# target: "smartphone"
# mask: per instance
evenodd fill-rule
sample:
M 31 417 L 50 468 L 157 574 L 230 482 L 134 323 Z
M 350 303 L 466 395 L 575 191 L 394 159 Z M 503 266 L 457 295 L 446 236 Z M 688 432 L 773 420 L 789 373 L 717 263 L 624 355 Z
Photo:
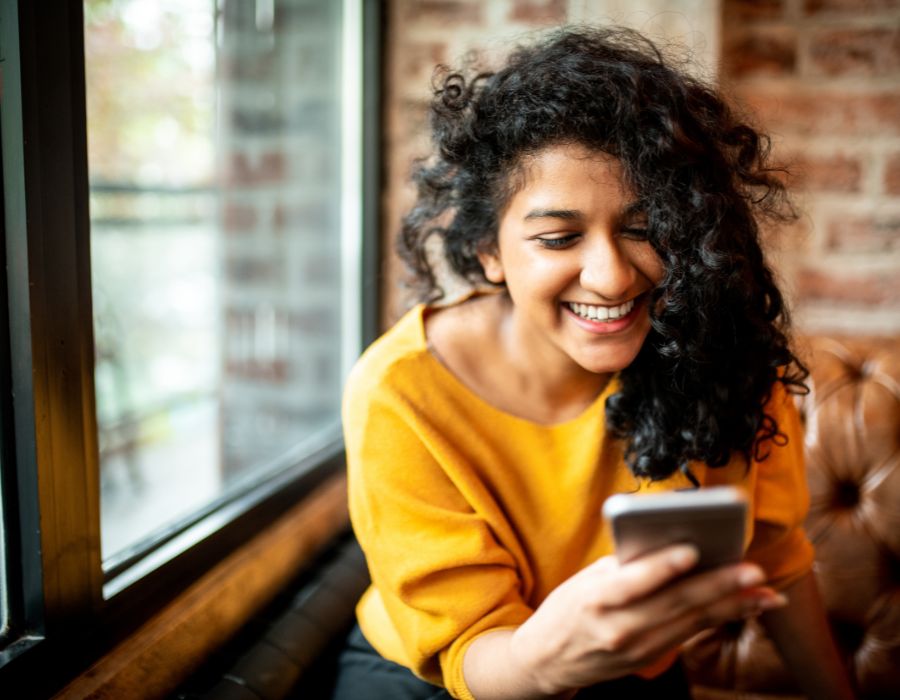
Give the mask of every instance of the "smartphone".
M 743 556 L 744 533 L 748 506 L 746 496 L 738 488 L 722 486 L 648 494 L 619 494 L 608 497 L 603 506 L 603 514 L 611 527 L 619 561 L 625 563 L 659 548 L 678 543 L 690 543 L 698 548 L 700 558 L 692 573 L 710 569 L 740 561 Z

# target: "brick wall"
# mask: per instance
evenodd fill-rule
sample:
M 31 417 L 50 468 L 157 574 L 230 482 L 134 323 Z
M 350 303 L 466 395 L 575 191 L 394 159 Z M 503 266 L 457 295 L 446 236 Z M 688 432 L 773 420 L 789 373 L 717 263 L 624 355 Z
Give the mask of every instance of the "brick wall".
M 426 112 L 431 71 L 436 62 L 458 63 L 458 58 L 472 50 L 486 66 L 495 65 L 518 36 L 565 22 L 617 22 L 631 25 L 664 39 L 669 37 L 692 44 L 701 73 L 720 76 L 723 87 L 756 116 L 756 121 L 774 134 L 776 156 L 791 163 L 791 183 L 803 215 L 798 223 L 772 237 L 772 256 L 794 307 L 797 324 L 807 331 L 900 332 L 900 91 L 898 87 L 900 0 L 723 0 L 719 2 L 676 0 L 617 1 L 613 0 L 393 0 L 389 5 L 386 69 L 386 173 L 384 228 L 387 250 L 413 197 L 407 178 L 412 157 L 427 153 Z M 385 326 L 395 319 L 409 301 L 398 289 L 400 266 L 392 256 L 385 261 Z
M 775 238 L 773 252 L 786 287 L 793 298 L 797 324 L 805 330 L 831 332 L 900 333 L 900 0 L 723 0 L 721 81 L 724 88 L 757 115 L 757 120 L 773 134 L 776 156 L 787 164 L 803 219 Z

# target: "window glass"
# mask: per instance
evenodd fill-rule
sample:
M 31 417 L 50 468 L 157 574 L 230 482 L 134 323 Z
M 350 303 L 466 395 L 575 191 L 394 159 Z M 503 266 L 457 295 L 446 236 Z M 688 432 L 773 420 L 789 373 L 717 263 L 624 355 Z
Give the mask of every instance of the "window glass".
M 344 331 L 348 299 L 343 269 L 348 252 L 341 235 L 342 123 L 341 79 L 342 3 L 319 0 L 87 0 L 85 32 L 94 325 L 96 354 L 95 386 L 100 457 L 102 553 L 107 567 L 233 494 L 276 473 L 338 434 L 340 389 L 350 336 Z

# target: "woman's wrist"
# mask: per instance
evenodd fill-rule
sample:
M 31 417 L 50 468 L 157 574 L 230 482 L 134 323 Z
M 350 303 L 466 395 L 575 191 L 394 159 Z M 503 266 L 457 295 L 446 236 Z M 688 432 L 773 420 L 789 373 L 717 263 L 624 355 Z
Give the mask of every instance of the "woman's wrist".
M 508 639 L 508 653 L 511 665 L 515 668 L 529 688 L 533 689 L 537 697 L 564 700 L 573 696 L 578 690 L 562 687 L 553 680 L 551 671 L 553 667 L 553 661 L 558 656 L 549 651 L 551 646 L 545 638 L 540 644 L 533 644 L 527 622 L 512 632 Z
M 537 648 L 530 644 L 518 634 L 521 627 L 514 630 L 508 629 L 488 633 L 475 640 L 466 651 L 464 661 L 464 677 L 470 692 L 479 700 L 499 700 L 508 698 L 512 700 L 567 700 L 575 694 L 575 690 L 563 691 L 553 688 L 546 673 L 551 659 L 543 659 Z

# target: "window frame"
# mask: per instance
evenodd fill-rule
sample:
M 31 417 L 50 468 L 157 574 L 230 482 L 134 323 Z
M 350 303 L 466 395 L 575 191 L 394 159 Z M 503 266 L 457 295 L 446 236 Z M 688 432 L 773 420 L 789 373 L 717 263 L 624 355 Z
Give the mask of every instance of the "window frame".
M 141 572 L 112 586 L 104 578 L 100 546 L 99 462 L 95 402 L 85 99 L 83 6 L 79 3 L 0 0 L 0 48 L 3 179 L 3 230 L 8 310 L 8 338 L 0 338 L 0 389 L 4 389 L 2 410 L 3 510 L 7 534 L 10 628 L 0 649 L 0 686 L 27 678 L 30 688 L 42 682 L 46 691 L 56 690 L 229 554 L 276 521 L 306 494 L 343 469 L 343 446 L 339 435 L 313 455 L 306 456 L 276 477 L 225 504 L 162 542 L 155 555 L 133 565 L 126 573 Z M 353 0 L 358 8 L 360 115 L 359 247 L 356 258 L 360 349 L 378 334 L 379 282 L 380 111 L 382 3 Z

